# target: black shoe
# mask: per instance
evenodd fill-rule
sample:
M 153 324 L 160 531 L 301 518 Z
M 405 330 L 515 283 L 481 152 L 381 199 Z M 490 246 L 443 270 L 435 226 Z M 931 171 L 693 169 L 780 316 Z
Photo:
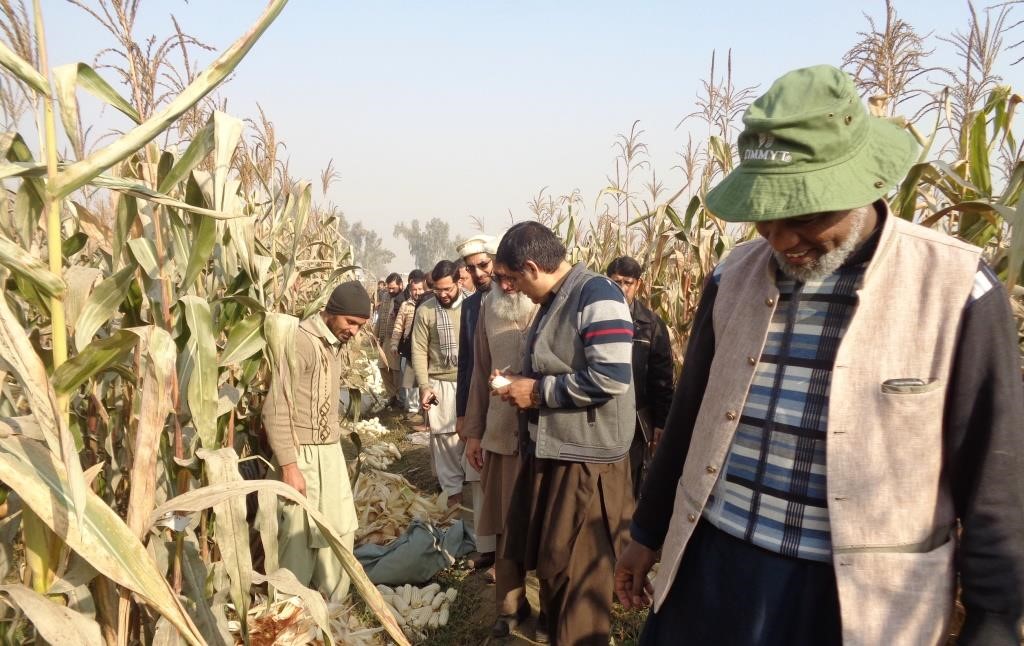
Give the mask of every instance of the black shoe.
M 495 553 L 491 552 L 485 553 L 475 552 L 468 557 L 466 562 L 469 567 L 474 570 L 479 569 L 489 568 L 493 566 L 495 562 Z
M 502 639 L 509 637 L 512 631 L 519 625 L 526 621 L 531 616 L 531 607 L 527 601 L 518 609 L 516 613 L 509 615 L 499 615 L 491 629 L 491 636 L 495 638 Z

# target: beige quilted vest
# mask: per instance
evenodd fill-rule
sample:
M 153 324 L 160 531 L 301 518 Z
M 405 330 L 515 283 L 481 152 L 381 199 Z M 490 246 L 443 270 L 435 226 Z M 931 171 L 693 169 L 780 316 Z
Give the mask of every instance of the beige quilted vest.
M 831 382 L 826 455 L 829 511 L 844 642 L 848 645 L 927 645 L 944 643 L 953 603 L 954 577 L 952 529 L 955 520 L 949 490 L 941 478 L 943 410 L 960 319 L 977 271 L 980 250 L 933 231 L 890 216 L 885 221 L 879 245 L 858 292 L 859 304 L 838 349 Z M 655 582 L 655 608 L 662 604 L 680 565 L 682 554 L 726 458 L 778 298 L 769 244 L 759 240 L 737 247 L 726 261 L 714 308 L 715 355 L 684 470 L 678 484 L 673 514 L 663 549 L 661 568 Z M 912 393 L 883 392 L 882 383 L 891 378 L 923 378 L 928 384 Z

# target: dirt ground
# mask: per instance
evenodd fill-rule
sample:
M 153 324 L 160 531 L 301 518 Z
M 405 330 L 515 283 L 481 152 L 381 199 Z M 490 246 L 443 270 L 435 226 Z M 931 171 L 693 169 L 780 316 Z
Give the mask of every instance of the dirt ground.
M 433 646 L 505 645 L 528 645 L 538 643 L 533 641 L 537 609 L 539 605 L 537 580 L 530 574 L 527 581 L 527 597 L 535 611 L 530 620 L 517 628 L 509 638 L 501 639 L 491 638 L 490 629 L 496 619 L 494 599 L 494 585 L 486 582 L 481 571 L 473 571 L 456 565 L 438 574 L 437 579 L 442 585 L 457 587 L 459 594 L 451 609 L 451 619 L 446 627 L 431 634 L 429 643 Z M 418 415 L 412 422 L 404 420 L 401 414 L 386 411 L 379 414 L 382 424 L 395 431 L 387 439 L 396 443 L 403 456 L 388 471 L 401 474 L 413 485 L 423 491 L 433 493 L 440 491 L 431 469 L 429 448 L 406 441 L 406 434 L 412 431 L 411 425 L 419 420 Z M 647 613 L 626 612 L 616 605 L 613 621 L 613 643 L 620 645 L 635 644 Z M 463 511 L 465 517 L 471 517 L 472 511 Z

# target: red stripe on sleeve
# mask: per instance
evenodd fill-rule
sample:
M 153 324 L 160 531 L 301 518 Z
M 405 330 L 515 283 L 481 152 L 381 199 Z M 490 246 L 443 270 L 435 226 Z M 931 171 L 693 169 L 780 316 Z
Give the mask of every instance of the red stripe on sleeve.
M 598 330 L 586 333 L 583 339 L 588 340 L 594 337 L 609 335 L 623 335 L 632 338 L 632 330 L 625 328 L 614 328 L 612 329 Z

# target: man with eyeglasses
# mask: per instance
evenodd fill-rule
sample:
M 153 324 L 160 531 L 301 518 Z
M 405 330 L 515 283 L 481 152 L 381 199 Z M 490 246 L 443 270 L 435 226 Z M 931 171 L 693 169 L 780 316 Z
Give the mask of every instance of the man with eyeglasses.
M 461 311 L 465 298 L 457 282 L 458 269 L 455 263 L 442 259 L 431 271 L 433 299 L 423 302 L 416 310 L 412 334 L 412 362 L 418 385 L 421 405 L 426 414 L 430 430 L 430 443 L 432 463 L 435 475 L 451 506 L 461 503 L 465 476 L 463 443 L 456 434 L 456 384 L 458 364 Z
M 633 326 L 624 294 L 607 278 L 566 261 L 566 248 L 553 231 L 536 221 L 525 221 L 512 226 L 500 241 L 495 257 L 504 278 L 540 307 L 525 339 L 521 375 L 508 374 L 493 392 L 521 410 L 519 471 L 510 504 L 503 557 L 521 560 L 526 570 L 536 569 L 546 630 L 553 644 L 608 644 L 612 606 L 611 582 L 616 557 L 624 545 L 632 506 L 627 455 L 636 424 L 631 362 Z
M 497 248 L 497 237 L 480 234 L 463 241 L 456 249 L 462 261 L 460 271 L 468 272 L 475 291 L 465 299 L 461 311 L 456 401 L 456 431 L 461 441 L 466 442 L 462 430 L 466 412 L 474 361 L 474 338 L 483 296 L 490 291 L 492 283 L 492 258 Z M 494 579 L 494 566 L 495 537 L 494 533 L 476 537 L 477 553 L 470 556 L 470 564 L 474 569 L 487 568 L 486 579 L 492 583 Z M 466 469 L 466 480 L 470 487 L 475 528 L 483 510 L 483 495 L 480 483 L 480 473 L 474 469 Z
M 667 327 L 656 314 L 636 297 L 642 282 L 642 268 L 636 260 L 628 256 L 622 256 L 613 260 L 607 267 L 606 275 L 621 288 L 629 304 L 634 324 L 632 362 L 637 414 L 637 425 L 629 455 L 634 497 L 638 496 L 645 467 L 661 438 L 673 394 L 673 358 Z

